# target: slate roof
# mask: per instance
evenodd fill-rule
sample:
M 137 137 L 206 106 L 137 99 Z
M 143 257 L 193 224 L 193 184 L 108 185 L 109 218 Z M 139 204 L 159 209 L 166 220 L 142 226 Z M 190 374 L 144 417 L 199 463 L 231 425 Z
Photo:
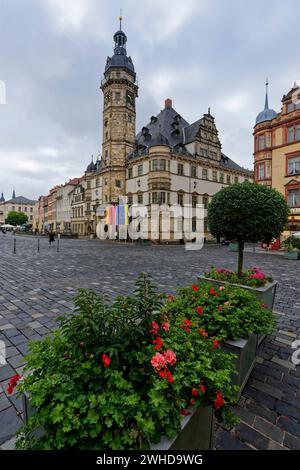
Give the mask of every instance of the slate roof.
M 246 172 L 248 172 L 250 177 L 252 174 L 251 170 L 246 169 L 243 167 L 242 167 L 235 162 L 223 153 L 221 153 L 221 159 L 220 166 L 224 168 L 224 169 L 228 168 L 234 170 Z
M 183 128 L 189 126 L 189 123 L 180 116 L 173 107 L 166 107 L 156 116 L 152 116 L 150 122 L 145 126 L 142 129 L 137 135 L 137 145 L 140 146 L 150 147 L 156 145 L 168 145 L 172 147 L 176 146 L 178 144 L 183 142 Z
M 182 156 L 186 155 L 190 158 L 195 158 L 185 147 L 186 144 L 194 141 L 199 130 L 200 125 L 204 122 L 202 118 L 190 124 L 181 116 L 177 112 L 172 106 L 167 106 L 156 116 L 152 116 L 149 123 L 136 135 L 136 150 L 125 157 L 127 161 L 139 156 L 144 155 L 150 147 L 157 145 L 168 145 L 182 154 Z M 239 165 L 222 153 L 221 156 L 222 160 L 219 163 L 221 168 L 235 170 L 248 173 L 251 177 L 251 171 L 244 168 Z
M 37 203 L 39 201 L 33 200 L 31 200 L 23 196 L 19 196 L 17 197 L 16 197 L 6 201 L 5 204 L 7 203 L 24 204 L 30 204 L 32 205 Z

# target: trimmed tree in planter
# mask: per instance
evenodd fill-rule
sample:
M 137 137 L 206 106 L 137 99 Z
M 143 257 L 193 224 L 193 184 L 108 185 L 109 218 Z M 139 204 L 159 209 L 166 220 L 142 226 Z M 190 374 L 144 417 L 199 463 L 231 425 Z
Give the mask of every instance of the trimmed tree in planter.
M 284 228 L 288 220 L 289 208 L 283 196 L 276 190 L 255 183 L 245 182 L 224 188 L 214 195 L 208 207 L 208 222 L 211 233 L 215 238 L 224 237 L 229 240 L 235 240 L 238 244 L 238 262 L 237 271 L 238 277 L 242 277 L 243 267 L 243 260 L 244 246 L 245 242 L 256 242 L 260 241 L 269 242 L 280 235 Z

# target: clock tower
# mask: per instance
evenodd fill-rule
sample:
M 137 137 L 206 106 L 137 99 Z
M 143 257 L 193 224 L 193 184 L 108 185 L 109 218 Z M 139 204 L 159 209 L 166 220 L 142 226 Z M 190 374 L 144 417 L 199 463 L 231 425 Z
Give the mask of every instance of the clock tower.
M 125 34 L 122 30 L 122 19 L 120 16 L 120 29 L 115 33 L 113 37 L 115 45 L 113 57 L 108 57 L 105 68 L 104 77 L 101 83 L 101 89 L 103 93 L 103 139 L 102 150 L 103 202 L 118 202 L 118 196 L 125 195 L 125 163 L 126 155 L 133 151 L 135 147 L 135 132 L 136 116 L 135 101 L 138 94 L 138 87 L 136 81 L 136 75 L 133 63 L 131 57 L 127 56 L 126 46 L 127 38 Z

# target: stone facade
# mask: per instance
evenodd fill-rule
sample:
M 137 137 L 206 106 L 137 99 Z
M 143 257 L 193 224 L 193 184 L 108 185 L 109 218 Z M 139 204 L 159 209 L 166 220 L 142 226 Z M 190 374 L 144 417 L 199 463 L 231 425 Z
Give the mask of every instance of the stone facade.
M 34 209 L 37 201 L 28 199 L 28 198 L 22 196 L 18 196 L 8 200 L 0 203 L 0 225 L 3 225 L 8 214 L 10 211 L 22 212 L 26 214 L 28 218 L 28 224 L 33 224 L 34 220 Z

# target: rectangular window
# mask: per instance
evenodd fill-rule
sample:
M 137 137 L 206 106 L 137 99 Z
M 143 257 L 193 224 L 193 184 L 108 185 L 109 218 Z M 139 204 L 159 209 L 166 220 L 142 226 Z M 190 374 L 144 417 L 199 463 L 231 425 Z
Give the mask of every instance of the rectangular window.
M 298 141 L 300 140 L 300 125 L 297 125 L 295 129 L 295 140 Z
M 291 175 L 300 174 L 300 155 L 292 158 L 290 158 L 288 160 L 288 175 Z
M 194 165 L 192 165 L 191 168 L 191 176 L 192 178 L 196 178 L 197 176 L 197 167 Z
M 166 171 L 166 161 L 165 159 L 161 159 L 160 162 L 160 171 Z
M 160 192 L 160 198 L 159 203 L 161 204 L 165 204 L 166 202 L 166 193 L 164 192 Z
M 214 171 L 213 169 L 212 176 L 213 181 L 217 181 L 218 179 L 218 173 L 215 169 Z
M 202 178 L 206 180 L 208 177 L 208 173 L 207 169 L 202 169 Z
M 133 196 L 132 195 L 128 195 L 127 197 L 128 205 L 132 205 L 133 201 Z
M 196 195 L 193 195 L 192 198 L 192 207 L 195 208 L 197 207 L 197 199 L 198 199 Z
M 132 168 L 128 168 L 128 179 L 131 179 L 133 176 L 133 169 Z
M 258 178 L 259 180 L 263 180 L 265 177 L 265 167 L 264 163 L 260 163 L 262 164 L 259 164 L 258 169 Z
M 158 193 L 156 192 L 152 192 L 152 204 L 158 204 Z
M 288 203 L 290 207 L 299 207 L 300 205 L 299 189 L 291 189 L 289 190 L 288 191 Z
M 287 109 L 287 111 L 288 113 L 293 111 L 294 109 L 294 104 L 293 103 L 289 103 Z
M 290 143 L 294 141 L 294 127 L 289 127 L 288 130 L 288 143 Z
M 156 159 L 155 158 L 152 162 L 152 171 L 157 171 L 158 169 L 158 160 Z
M 208 197 L 203 197 L 203 201 L 204 209 L 207 209 L 208 205 Z
M 271 162 L 269 161 L 267 161 L 265 165 L 265 173 L 267 178 L 271 178 Z
M 196 232 L 197 228 L 197 223 L 195 219 L 193 219 L 192 222 L 192 232 Z
M 202 148 L 200 148 L 200 156 L 205 157 L 207 157 L 207 150 Z
M 182 193 L 178 193 L 177 196 L 177 202 L 179 205 L 183 205 L 183 195 Z
M 27 207 L 26 208 L 25 206 L 24 211 L 27 212 Z
M 259 138 L 259 150 L 260 150 L 264 149 L 266 145 L 265 144 L 265 135 L 260 135 Z
M 143 194 L 138 194 L 138 204 L 143 204 Z
M 224 183 L 224 173 L 220 173 L 220 180 L 218 180 L 222 183 Z
M 179 163 L 178 162 L 177 170 L 177 174 L 179 175 L 183 175 L 184 173 L 184 165 Z
M 87 182 L 87 189 L 90 189 L 91 187 L 91 182 L 89 179 Z
M 116 102 L 119 102 L 121 98 L 121 93 L 120 92 L 116 92 L 115 94 L 115 98 Z
M 121 181 L 118 179 L 116 179 L 115 182 L 115 187 L 120 188 L 121 188 Z
M 18 210 L 20 213 L 22 209 L 21 208 L 20 206 L 18 209 Z
M 234 181 L 236 185 L 239 181 L 238 176 L 235 176 Z
M 231 184 L 231 175 L 229 174 L 227 174 L 226 178 L 227 184 Z
M 210 151 L 210 158 L 214 160 L 217 160 L 217 153 L 213 151 Z
M 143 164 L 139 164 L 138 167 L 138 176 L 142 176 L 143 174 Z

